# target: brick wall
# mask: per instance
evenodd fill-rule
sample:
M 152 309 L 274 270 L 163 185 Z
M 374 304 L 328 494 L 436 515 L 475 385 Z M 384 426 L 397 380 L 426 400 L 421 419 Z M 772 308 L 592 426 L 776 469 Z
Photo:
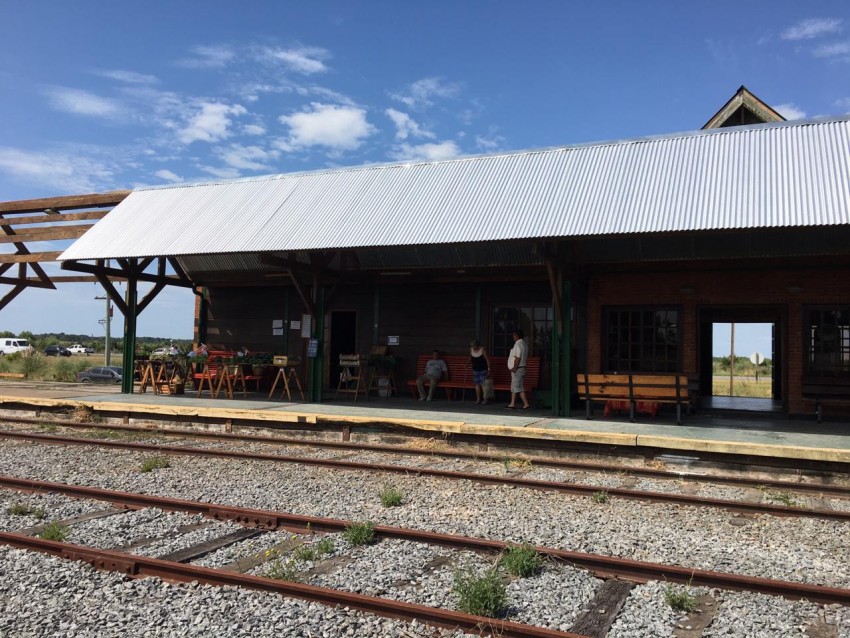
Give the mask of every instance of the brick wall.
M 683 373 L 696 376 L 699 370 L 699 310 L 708 307 L 771 307 L 783 309 L 787 318 L 781 346 L 784 354 L 785 391 L 790 413 L 812 412 L 812 405 L 803 402 L 800 391 L 803 357 L 803 307 L 807 305 L 845 305 L 850 303 L 850 278 L 845 268 L 790 268 L 770 270 L 690 270 L 688 264 L 671 264 L 668 272 L 634 273 L 599 273 L 590 275 L 588 283 L 587 346 L 588 372 L 602 372 L 603 335 L 602 331 L 603 307 L 610 306 L 665 305 L 678 307 L 682 310 L 680 331 L 683 347 Z

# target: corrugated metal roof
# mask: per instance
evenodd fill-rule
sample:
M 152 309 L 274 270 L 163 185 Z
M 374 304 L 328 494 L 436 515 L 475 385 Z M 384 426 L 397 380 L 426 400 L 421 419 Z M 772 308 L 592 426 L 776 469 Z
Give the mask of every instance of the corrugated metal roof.
M 217 183 L 165 186 L 136 190 L 62 254 L 60 260 L 173 255 L 239 253 L 446 244 L 531 238 L 552 238 L 710 230 L 850 224 L 850 119 L 841 118 L 798 123 L 760 125 L 636 140 L 458 159 L 431 163 L 387 165 L 264 177 Z

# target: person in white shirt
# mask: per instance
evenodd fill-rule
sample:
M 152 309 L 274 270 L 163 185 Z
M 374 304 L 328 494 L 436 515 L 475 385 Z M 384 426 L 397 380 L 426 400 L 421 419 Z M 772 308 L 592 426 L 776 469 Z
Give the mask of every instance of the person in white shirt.
M 432 358 L 426 362 L 425 374 L 417 378 L 417 386 L 419 393 L 419 401 L 431 401 L 437 384 L 444 374 L 448 377 L 448 371 L 446 363 L 440 356 L 440 352 L 435 349 L 432 354 Z M 430 382 L 429 390 L 426 398 L 424 383 Z
M 528 353 L 527 345 L 524 339 L 524 332 L 520 329 L 516 329 L 513 333 L 514 345 L 509 354 L 507 362 L 507 366 L 511 371 L 511 402 L 506 407 L 510 409 L 516 409 L 516 400 L 518 394 L 523 404 L 521 410 L 530 410 L 530 405 L 524 387 L 524 383 Z

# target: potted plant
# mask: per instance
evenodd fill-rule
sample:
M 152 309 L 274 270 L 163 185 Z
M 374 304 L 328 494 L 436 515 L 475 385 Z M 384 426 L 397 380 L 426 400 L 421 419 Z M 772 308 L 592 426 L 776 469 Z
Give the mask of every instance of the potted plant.
M 367 363 L 379 373 L 386 374 L 390 373 L 398 363 L 398 359 L 394 355 L 388 354 L 374 354 L 369 356 Z

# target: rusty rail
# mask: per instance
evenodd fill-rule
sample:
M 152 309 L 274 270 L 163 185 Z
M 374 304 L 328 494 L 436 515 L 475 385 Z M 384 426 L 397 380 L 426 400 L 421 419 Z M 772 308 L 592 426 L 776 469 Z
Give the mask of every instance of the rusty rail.
M 3 416 L 0 421 L 41 426 L 46 424 L 79 429 L 102 429 L 169 436 L 230 441 L 241 441 L 266 444 L 300 446 L 418 456 L 425 455 L 437 457 L 502 462 L 506 455 L 487 452 L 470 452 L 459 450 L 416 449 L 411 447 L 310 439 L 162 428 L 142 428 L 127 425 L 41 419 L 13 416 Z M 850 498 L 850 486 L 809 483 L 717 475 L 710 475 L 600 463 L 524 455 L 516 457 L 530 462 L 537 466 L 564 469 L 615 474 L 623 472 L 633 476 L 666 480 L 680 480 L 712 483 L 757 488 L 769 488 L 839 497 Z
M 0 542 L 17 548 L 40 552 L 71 560 L 83 561 L 100 570 L 118 572 L 131 577 L 158 577 L 169 581 L 188 582 L 195 581 L 212 586 L 233 586 L 275 593 L 319 603 L 333 607 L 340 605 L 383 616 L 410 621 L 414 620 L 445 628 L 476 632 L 486 630 L 500 636 L 516 638 L 585 638 L 580 635 L 508 621 L 476 616 L 460 612 L 299 583 L 272 579 L 151 558 L 120 552 L 58 542 L 12 533 L 0 532 Z
M 617 577 L 638 582 L 657 580 L 731 590 L 750 591 L 794 599 L 806 599 L 816 603 L 850 605 L 850 589 L 837 588 L 784 581 L 624 559 L 538 546 L 537 551 L 544 555 L 588 570 L 600 578 Z M 275 511 L 243 508 L 57 483 L 0 476 L 0 487 L 35 492 L 56 492 L 79 498 L 87 498 L 132 507 L 156 507 L 164 510 L 197 513 L 219 520 L 230 520 L 244 525 L 267 529 L 283 528 L 291 531 L 342 532 L 352 521 L 297 515 Z M 374 526 L 376 536 L 477 551 L 500 552 L 513 544 L 500 541 L 387 526 Z
M 850 511 L 797 507 L 710 498 L 674 493 L 645 491 L 550 481 L 432 469 L 408 467 L 401 465 L 364 463 L 353 461 L 221 450 L 217 449 L 174 446 L 95 439 L 88 439 L 0 430 L 0 438 L 33 441 L 56 445 L 94 446 L 115 449 L 182 455 L 278 462 L 347 470 L 370 471 L 458 480 L 464 480 L 493 485 L 505 485 L 585 496 L 591 496 L 601 490 L 612 496 L 635 500 L 693 506 L 718 508 L 741 513 L 816 518 L 831 520 L 850 521 Z

